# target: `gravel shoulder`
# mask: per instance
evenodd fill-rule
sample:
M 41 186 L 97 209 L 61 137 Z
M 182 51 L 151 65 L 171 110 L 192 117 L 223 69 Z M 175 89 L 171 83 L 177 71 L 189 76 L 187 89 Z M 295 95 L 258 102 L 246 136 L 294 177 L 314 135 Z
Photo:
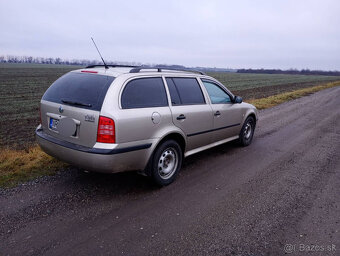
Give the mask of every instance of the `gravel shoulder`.
M 326 250 L 317 252 L 312 255 L 339 255 L 340 248 L 340 87 L 335 87 L 262 111 L 252 146 L 240 148 L 234 143 L 229 143 L 187 158 L 176 182 L 170 186 L 160 189 L 152 185 L 147 178 L 131 173 L 109 175 L 89 173 L 76 169 L 65 170 L 53 177 L 42 178 L 9 190 L 0 190 L 0 255 L 285 255 L 285 246 L 289 244 L 293 255 L 305 255 L 307 246 L 302 252 L 300 245 L 310 246 L 315 245 L 324 246 Z

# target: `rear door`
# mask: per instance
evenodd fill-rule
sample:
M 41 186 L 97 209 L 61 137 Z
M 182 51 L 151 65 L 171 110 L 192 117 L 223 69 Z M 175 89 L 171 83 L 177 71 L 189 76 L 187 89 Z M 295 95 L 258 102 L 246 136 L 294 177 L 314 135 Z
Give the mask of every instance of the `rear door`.
M 238 135 L 241 128 L 242 114 L 242 109 L 240 108 L 240 104 L 233 104 L 232 101 L 232 95 L 231 95 L 219 85 L 213 81 L 205 79 L 201 79 L 202 82 L 209 95 L 213 112 L 213 129 L 212 138 L 213 142 L 215 142 L 229 138 Z
M 202 89 L 196 78 L 186 77 L 167 77 L 166 80 L 171 98 L 171 108 L 173 123 L 183 131 L 187 136 L 187 150 L 194 149 L 211 143 L 211 131 L 213 127 L 213 117 L 212 110 L 209 104 L 207 104 L 203 94 Z
M 49 87 L 43 96 L 41 103 L 41 111 L 42 127 L 45 133 L 49 135 L 64 141 L 88 147 L 92 147 L 96 143 L 98 122 L 100 112 L 104 98 L 109 87 L 114 79 L 114 77 L 90 73 L 70 72 L 60 78 Z

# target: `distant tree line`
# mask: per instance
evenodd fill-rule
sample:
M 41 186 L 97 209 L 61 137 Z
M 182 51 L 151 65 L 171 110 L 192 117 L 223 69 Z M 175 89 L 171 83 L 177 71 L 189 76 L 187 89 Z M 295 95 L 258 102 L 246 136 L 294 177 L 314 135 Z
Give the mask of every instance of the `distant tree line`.
M 0 63 L 21 63 L 44 64 L 68 65 L 79 65 L 83 66 L 94 65 L 102 65 L 103 63 L 97 60 L 77 59 L 73 59 L 71 60 L 59 58 L 45 57 L 20 56 L 12 55 L 0 55 Z M 164 68 L 181 69 L 194 70 L 198 70 L 206 72 L 236 72 L 236 70 L 223 68 L 219 68 L 213 67 L 214 68 L 206 67 L 193 67 L 189 68 L 181 65 L 154 64 L 143 64 L 136 62 L 121 62 L 105 61 L 109 65 L 123 65 L 140 66 L 155 67 Z
M 206 72 L 229 72 L 246 73 L 269 74 L 287 74 L 310 75 L 321 75 L 336 76 L 340 76 L 340 71 L 328 71 L 314 70 L 304 69 L 300 70 L 294 69 L 285 70 L 277 69 L 239 69 L 237 70 L 224 68 L 220 68 L 212 67 L 214 68 L 204 67 L 194 67 L 190 68 L 180 65 L 153 64 L 143 64 L 135 62 L 123 62 L 105 61 L 109 65 L 113 65 L 117 64 L 120 65 L 145 66 L 149 66 L 167 68 L 183 69 L 194 70 L 198 70 Z M 103 64 L 102 62 L 97 60 L 77 59 L 67 59 L 48 57 L 17 56 L 15 55 L 0 55 L 0 63 L 21 63 L 44 64 L 69 65 L 80 65 L 82 66 Z
M 27 56 L 5 55 L 0 55 L 0 63 L 22 63 L 43 64 L 47 64 L 68 65 L 79 65 L 83 66 L 92 65 L 104 64 L 100 61 L 95 60 L 79 59 L 71 59 L 71 60 L 59 58 L 59 57 L 55 58 L 49 57 L 37 57 Z M 114 64 L 129 65 L 135 65 L 139 67 L 140 63 L 130 62 L 117 62 L 107 61 L 107 64 L 114 65 Z
M 288 74 L 307 75 L 319 75 L 336 76 L 340 76 L 340 71 L 330 71 L 314 70 L 304 69 L 300 70 L 294 69 L 285 70 L 277 69 L 239 69 L 238 68 L 237 73 L 246 73 L 265 74 Z

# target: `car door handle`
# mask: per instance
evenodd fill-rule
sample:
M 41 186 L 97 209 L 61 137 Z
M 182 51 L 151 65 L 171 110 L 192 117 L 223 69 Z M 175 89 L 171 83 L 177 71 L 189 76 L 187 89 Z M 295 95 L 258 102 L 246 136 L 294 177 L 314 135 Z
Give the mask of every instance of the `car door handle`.
M 183 114 L 179 115 L 176 119 L 178 120 L 182 120 L 186 119 L 185 115 Z
M 220 111 L 216 111 L 214 114 L 214 116 L 220 116 L 221 115 Z

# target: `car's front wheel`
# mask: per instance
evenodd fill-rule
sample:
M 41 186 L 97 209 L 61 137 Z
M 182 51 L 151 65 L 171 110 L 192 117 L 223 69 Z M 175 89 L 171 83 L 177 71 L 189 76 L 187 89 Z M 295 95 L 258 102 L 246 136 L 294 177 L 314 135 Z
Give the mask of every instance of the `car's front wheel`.
M 242 146 L 247 146 L 251 144 L 255 129 L 255 121 L 254 117 L 250 116 L 245 120 L 239 136 L 239 141 Z
M 169 140 L 164 142 L 158 147 L 154 153 L 152 161 L 152 178 L 158 185 L 163 186 L 168 185 L 174 181 L 179 170 L 180 170 L 182 163 L 182 152 L 181 148 L 177 142 L 173 140 Z

